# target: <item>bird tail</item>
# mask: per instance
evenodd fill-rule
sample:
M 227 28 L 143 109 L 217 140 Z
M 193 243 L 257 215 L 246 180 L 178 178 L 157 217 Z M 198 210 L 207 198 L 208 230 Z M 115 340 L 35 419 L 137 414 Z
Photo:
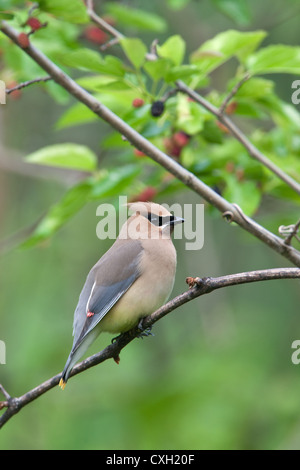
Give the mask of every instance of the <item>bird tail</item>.
M 69 356 L 63 371 L 59 382 L 59 387 L 63 390 L 64 390 L 71 372 L 73 367 L 75 363 L 77 358 L 76 357 L 74 362 L 72 359 L 73 359 L 73 353 L 71 352 Z
M 68 358 L 61 376 L 59 383 L 60 387 L 63 391 L 74 366 L 77 362 L 84 354 L 88 348 L 98 335 L 100 331 L 98 330 L 92 330 L 86 337 L 79 345 L 75 344 L 75 348 L 74 346 Z

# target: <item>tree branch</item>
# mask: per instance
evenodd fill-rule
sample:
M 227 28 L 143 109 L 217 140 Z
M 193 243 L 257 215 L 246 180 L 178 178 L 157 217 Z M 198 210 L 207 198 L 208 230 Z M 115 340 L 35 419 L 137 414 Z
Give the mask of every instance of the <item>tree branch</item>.
M 250 73 L 246 73 L 244 77 L 236 84 L 227 96 L 226 96 L 219 109 L 220 114 L 224 114 L 224 113 L 226 110 L 227 106 L 231 100 L 233 98 L 244 83 L 251 78 L 251 77 Z
M 19 84 L 14 87 L 10 88 L 11 89 L 6 89 L 6 94 L 9 94 L 17 90 L 19 90 L 29 86 L 36 83 L 45 82 L 52 80 L 52 77 L 48 76 L 44 77 L 42 77 L 26 81 Z
M 254 146 L 242 132 L 233 122 L 229 117 L 224 114 L 222 109 L 217 108 L 196 92 L 183 83 L 183 82 L 179 80 L 175 82 L 178 90 L 188 95 L 212 114 L 217 117 L 220 122 L 227 127 L 230 132 L 243 146 L 248 152 L 250 156 L 257 160 L 267 168 L 300 195 L 300 184 L 278 167 L 272 162 Z
M 108 23 L 96 14 L 94 10 L 93 0 L 86 0 L 87 12 L 88 15 L 93 22 L 102 29 L 113 36 L 115 39 L 120 40 L 124 38 L 125 38 L 125 36 Z
M 186 281 L 190 287 L 189 290 L 174 298 L 150 315 L 144 318 L 142 322 L 142 330 L 152 327 L 152 325 L 182 305 L 196 298 L 222 288 L 241 284 L 282 279 L 300 279 L 300 268 L 274 268 L 276 269 L 260 270 L 234 274 L 213 278 L 214 277 L 200 278 L 187 277 Z M 0 417 L 0 429 L 13 416 L 19 412 L 22 408 L 36 399 L 57 385 L 61 377 L 61 372 L 19 397 L 11 397 L 0 383 L 0 391 L 5 396 L 5 401 L 0 402 L 0 410 L 6 408 L 5 412 Z M 109 359 L 119 359 L 119 355 L 122 349 L 141 334 L 141 327 L 135 327 L 129 331 L 118 336 L 115 341 L 100 352 L 94 355 L 89 357 L 75 366 L 71 373 L 70 378 Z
M 239 207 L 235 204 L 231 204 L 203 182 L 173 159 L 160 150 L 121 119 L 89 93 L 81 87 L 41 52 L 31 45 L 23 50 L 43 69 L 51 76 L 53 80 L 64 88 L 79 101 L 86 106 L 126 138 L 129 142 L 171 173 L 188 187 L 202 197 L 209 203 L 215 207 L 223 214 L 225 213 L 227 220 L 234 222 L 296 265 L 300 267 L 300 252 L 293 247 L 285 244 L 281 238 L 270 232 L 245 215 Z M 18 40 L 18 33 L 11 27 L 6 22 L 2 21 L 0 30 L 8 37 L 19 47 Z M 182 90 L 202 103 L 203 99 L 199 95 L 188 88 L 182 82 L 178 82 L 178 85 Z M 213 111 L 218 113 L 218 118 L 227 123 L 228 118 L 224 116 L 219 116 L 219 112 L 213 107 Z M 208 103 L 209 109 L 213 106 Z M 237 132 L 240 140 L 241 135 Z M 249 141 L 249 146 L 253 147 Z

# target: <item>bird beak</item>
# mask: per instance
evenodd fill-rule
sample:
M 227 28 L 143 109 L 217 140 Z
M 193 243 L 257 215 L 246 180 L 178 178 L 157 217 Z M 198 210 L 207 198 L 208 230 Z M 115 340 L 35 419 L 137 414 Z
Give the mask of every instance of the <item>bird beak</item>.
M 175 225 L 180 223 L 184 223 L 184 219 L 179 217 L 174 217 L 174 218 L 171 222 L 170 220 L 170 225 Z

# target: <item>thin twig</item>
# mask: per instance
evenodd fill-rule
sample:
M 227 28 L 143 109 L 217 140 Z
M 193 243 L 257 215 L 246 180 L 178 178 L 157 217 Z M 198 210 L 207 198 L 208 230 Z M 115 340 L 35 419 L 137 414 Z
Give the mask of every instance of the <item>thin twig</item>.
M 93 22 L 104 31 L 114 37 L 112 40 L 100 47 L 100 50 L 104 51 L 113 45 L 116 44 L 126 37 L 116 29 L 102 18 L 98 15 L 96 13 L 94 9 L 93 0 L 86 0 L 87 11 L 88 15 Z M 145 58 L 148 60 L 153 60 L 153 55 L 151 52 L 146 54 Z
M 239 81 L 237 83 L 230 92 L 225 98 L 221 105 L 219 109 L 220 114 L 224 114 L 225 110 L 226 110 L 227 106 L 231 100 L 236 94 L 241 87 L 246 81 L 250 79 L 251 76 L 250 73 L 246 73 L 244 77 Z
M 125 36 L 108 23 L 95 13 L 94 9 L 93 0 L 86 0 L 87 12 L 91 20 L 102 29 L 113 36 L 115 38 L 119 40 L 120 40 L 126 37 Z
M 119 43 L 119 39 L 117 38 L 112 38 L 112 39 L 105 43 L 100 46 L 100 50 L 103 52 L 110 48 L 111 47 Z
M 47 77 L 42 77 L 26 81 L 19 84 L 12 88 L 6 89 L 6 93 L 9 94 L 17 90 L 19 90 L 29 86 L 36 83 L 45 82 L 46 82 L 53 79 L 52 78 L 51 76 L 45 76 Z
M 196 298 L 214 291 L 221 288 L 247 283 L 257 282 L 280 279 L 300 279 L 300 268 L 274 268 L 276 269 L 260 270 L 228 275 L 215 278 L 211 277 L 206 278 L 192 277 L 187 278 L 187 282 L 190 286 L 189 290 L 174 298 L 150 315 L 144 318 L 142 325 L 143 330 L 148 328 L 168 314 L 184 304 Z M 59 373 L 18 398 L 11 398 L 2 385 L 0 385 L 0 389 L 6 398 L 5 402 L 0 402 L 0 408 L 7 408 L 0 418 L 0 429 L 14 415 L 19 412 L 22 408 L 36 399 L 51 389 L 57 386 L 61 377 L 61 373 Z M 140 327 L 136 327 L 119 336 L 115 341 L 100 352 L 84 360 L 74 367 L 70 377 L 74 376 L 109 359 L 118 357 L 122 349 L 137 337 L 141 332 Z
M 300 226 L 300 218 L 299 220 L 296 224 L 288 225 L 290 226 L 285 226 L 281 225 L 278 230 L 281 235 L 287 235 L 287 236 L 284 241 L 285 244 L 287 245 L 291 245 L 292 239 L 295 238 L 300 242 L 300 239 L 297 234 L 299 230 Z

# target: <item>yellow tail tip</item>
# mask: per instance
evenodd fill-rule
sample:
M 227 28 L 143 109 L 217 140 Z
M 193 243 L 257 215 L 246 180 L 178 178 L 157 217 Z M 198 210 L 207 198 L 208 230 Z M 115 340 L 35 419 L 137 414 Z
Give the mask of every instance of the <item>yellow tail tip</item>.
M 63 391 L 65 389 L 66 383 L 61 377 L 59 384 L 59 386 Z

